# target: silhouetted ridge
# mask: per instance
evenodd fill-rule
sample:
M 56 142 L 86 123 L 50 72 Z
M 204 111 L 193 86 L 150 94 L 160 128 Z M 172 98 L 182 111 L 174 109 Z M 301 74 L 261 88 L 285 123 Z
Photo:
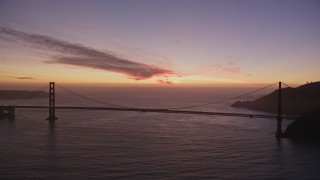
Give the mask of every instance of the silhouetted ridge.
M 282 89 L 282 108 L 283 114 L 301 114 L 318 106 L 320 101 L 320 82 L 314 82 L 316 83 L 311 83 L 300 86 L 296 88 L 292 88 L 288 87 Z M 264 111 L 273 113 L 277 113 L 278 93 L 278 89 L 269 94 L 253 101 L 238 101 L 233 104 L 232 103 L 232 107 L 242 107 L 254 110 Z
M 41 98 L 48 97 L 48 93 L 47 92 L 39 91 L 35 91 L 17 90 L 0 90 L 0 100 L 7 100 L 20 99 L 24 99 Z

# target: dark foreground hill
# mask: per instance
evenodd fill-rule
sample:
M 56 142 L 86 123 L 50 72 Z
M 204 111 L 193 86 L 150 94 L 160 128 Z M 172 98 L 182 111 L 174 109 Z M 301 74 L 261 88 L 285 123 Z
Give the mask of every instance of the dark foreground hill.
M 43 98 L 48 97 L 48 93 L 47 92 L 39 91 L 35 91 L 17 90 L 0 90 L 0 100 L 6 100 L 23 99 L 39 98 Z
M 290 124 L 287 128 L 285 132 L 286 137 L 307 139 L 314 140 L 320 140 L 320 106 L 317 107 L 305 113 L 299 117 L 299 119 Z
M 283 114 L 301 114 L 310 110 L 317 107 L 320 103 L 320 82 L 314 82 L 316 83 L 311 83 L 300 86 L 296 88 L 282 88 L 282 108 Z M 252 101 L 238 101 L 231 105 L 234 107 L 239 107 L 268 112 L 275 113 L 277 112 L 278 104 L 277 106 L 278 100 L 278 90 L 277 90 L 267 95 Z

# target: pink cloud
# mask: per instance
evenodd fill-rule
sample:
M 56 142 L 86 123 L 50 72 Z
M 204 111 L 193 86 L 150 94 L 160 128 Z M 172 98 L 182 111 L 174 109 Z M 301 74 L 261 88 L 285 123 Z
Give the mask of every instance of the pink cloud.
M 218 69 L 222 67 L 222 65 L 220 64 L 215 63 L 217 64 L 213 64 L 209 67 L 216 69 Z
M 241 68 L 239 66 L 236 66 L 232 67 L 227 67 L 222 69 L 222 73 L 223 72 L 230 74 L 236 74 L 241 72 Z
M 252 77 L 252 74 L 248 72 L 244 72 L 241 67 L 237 62 L 234 56 L 228 56 L 219 62 L 214 63 L 210 65 L 205 66 L 199 73 L 208 75 L 213 76 L 211 75 L 222 76 L 228 76 L 241 75 L 247 77 Z
M 216 73 L 224 75 L 228 75 L 237 74 L 241 72 L 241 68 L 236 62 L 234 56 L 227 56 L 223 61 L 219 63 L 215 63 L 211 65 L 205 67 L 203 71 L 209 73 Z
M 230 65 L 235 65 L 236 63 L 235 64 L 235 60 L 234 56 L 227 56 L 224 60 L 225 64 Z
M 140 80 L 167 75 L 172 75 L 177 74 L 170 70 L 152 65 L 139 62 L 126 58 L 119 57 L 108 51 L 103 51 L 89 47 L 83 45 L 70 42 L 52 37 L 38 34 L 33 34 L 20 31 L 5 27 L 0 26 L 0 39 L 4 37 L 9 38 L 30 44 L 31 46 L 46 52 L 48 53 L 55 53 L 55 55 L 49 55 L 50 59 L 44 63 L 51 64 L 60 64 L 78 66 L 86 68 L 97 69 L 115 72 L 127 75 L 133 79 Z

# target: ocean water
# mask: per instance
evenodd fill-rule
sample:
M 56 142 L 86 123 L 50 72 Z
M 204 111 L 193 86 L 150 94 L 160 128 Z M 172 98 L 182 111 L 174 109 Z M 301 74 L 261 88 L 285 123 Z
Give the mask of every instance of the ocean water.
M 48 115 L 47 110 L 35 110 L 21 109 L 16 112 L 17 117 L 14 121 L 0 120 L 0 179 L 320 179 L 320 145 L 316 143 L 296 141 L 288 139 L 275 139 L 276 121 L 269 119 L 257 119 L 230 117 L 191 115 L 130 112 L 99 111 L 59 110 L 56 113 L 59 118 L 54 124 L 45 120 Z M 204 90 L 195 95 L 194 90 L 170 90 L 112 89 L 107 91 L 84 91 L 85 94 L 94 96 L 101 100 L 124 105 L 143 107 L 172 107 L 195 104 L 221 98 L 235 92 Z M 57 95 L 57 104 L 80 103 L 65 94 Z M 230 108 L 228 104 L 212 105 L 211 109 L 220 110 L 241 111 Z M 283 121 L 284 128 L 291 122 Z

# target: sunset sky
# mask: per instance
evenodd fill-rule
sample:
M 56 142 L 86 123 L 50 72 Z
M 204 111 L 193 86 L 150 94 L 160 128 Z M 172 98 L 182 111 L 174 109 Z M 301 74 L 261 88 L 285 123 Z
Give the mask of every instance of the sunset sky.
M 156 86 L 204 86 L 227 85 L 256 84 L 272 83 L 281 81 L 293 84 L 301 84 L 312 81 L 318 81 L 320 76 L 320 0 L 196 0 L 192 1 L 186 0 L 122 0 L 118 1 L 78 0 L 59 1 L 37 0 L 20 1 L 16 0 L 0 0 L 0 84 L 12 84 L 27 83 L 32 84 L 53 81 L 63 83 L 124 85 L 133 86 L 145 85 Z

